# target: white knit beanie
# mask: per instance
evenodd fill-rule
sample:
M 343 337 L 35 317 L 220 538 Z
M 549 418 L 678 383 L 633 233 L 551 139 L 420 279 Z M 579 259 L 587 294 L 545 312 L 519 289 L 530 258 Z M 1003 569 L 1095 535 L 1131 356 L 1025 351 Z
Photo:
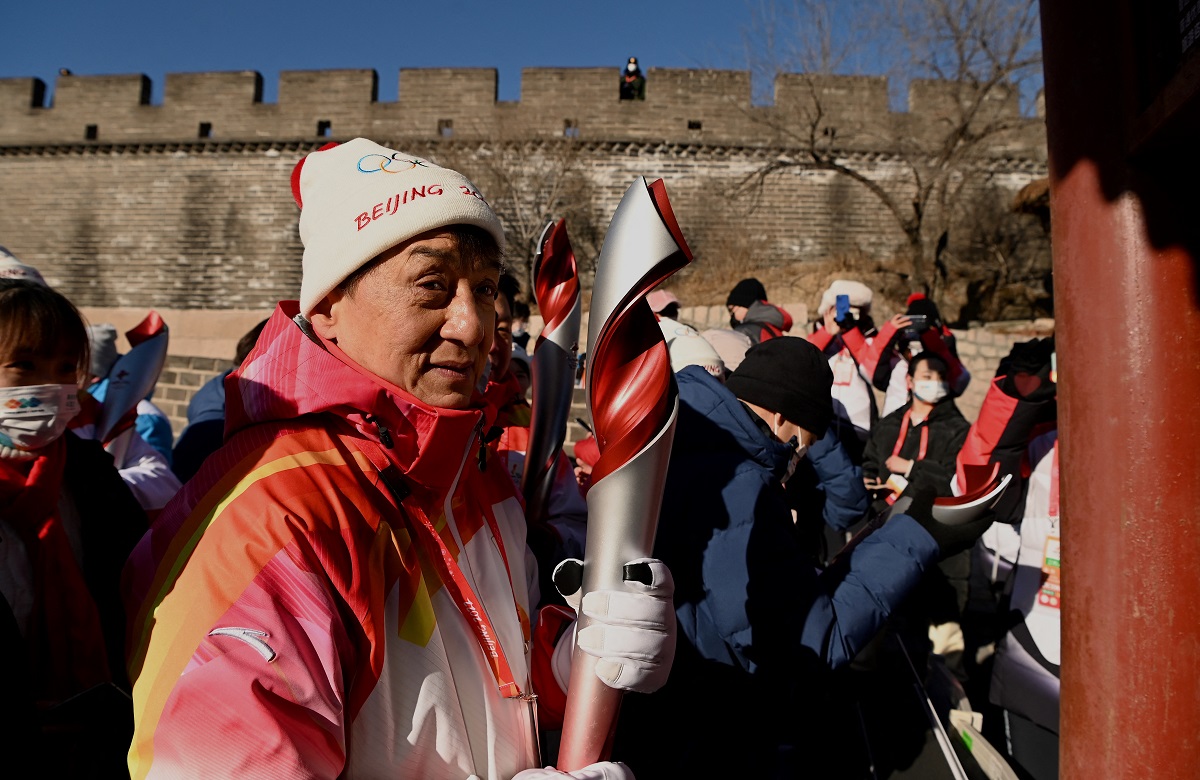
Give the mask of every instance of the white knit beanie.
M 461 174 L 412 155 L 383 147 L 363 137 L 306 155 L 292 173 L 292 190 L 300 210 L 299 233 L 304 246 L 300 308 L 306 318 L 327 294 L 358 269 L 388 249 L 429 230 L 456 225 L 473 225 L 490 232 L 503 252 L 505 241 L 501 222 L 475 186 Z
M 862 309 L 867 309 L 871 306 L 873 295 L 871 290 L 863 284 L 857 281 L 840 279 L 832 282 L 830 286 L 823 294 L 818 309 L 818 316 L 822 318 L 829 309 L 835 306 L 837 295 L 848 295 L 850 305 Z
M 667 346 L 673 372 L 677 372 L 690 365 L 700 366 L 713 376 L 724 379 L 725 364 L 713 346 L 691 327 L 667 318 L 660 318 L 659 326 Z
M 728 329 L 707 329 L 700 334 L 716 351 L 723 362 L 726 369 L 731 372 L 737 369 L 746 353 L 752 345 L 750 338 L 745 333 Z

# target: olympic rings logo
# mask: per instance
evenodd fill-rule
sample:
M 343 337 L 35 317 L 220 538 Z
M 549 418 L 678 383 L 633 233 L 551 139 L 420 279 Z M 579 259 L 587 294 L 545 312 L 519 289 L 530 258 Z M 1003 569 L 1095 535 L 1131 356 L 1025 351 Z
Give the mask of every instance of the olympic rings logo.
M 362 157 L 357 163 L 357 167 L 360 172 L 368 174 L 380 172 L 391 174 L 397 174 L 414 169 L 418 167 L 427 168 L 426 162 L 417 158 L 410 159 L 402 157 L 399 152 L 393 152 L 390 156 L 374 153 Z M 368 167 L 363 167 L 365 162 Z

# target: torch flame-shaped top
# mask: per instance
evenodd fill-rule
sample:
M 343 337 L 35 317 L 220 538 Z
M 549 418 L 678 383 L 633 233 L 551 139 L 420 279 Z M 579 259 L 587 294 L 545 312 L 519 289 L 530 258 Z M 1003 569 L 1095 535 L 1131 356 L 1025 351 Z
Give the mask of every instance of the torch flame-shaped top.
M 598 272 L 589 329 L 591 347 L 588 368 L 588 398 L 600 455 L 592 474 L 593 484 L 625 464 L 650 443 L 662 428 L 673 407 L 676 391 L 668 352 L 653 314 L 643 296 L 690 261 L 692 257 L 671 209 L 662 180 L 649 185 L 641 178 L 628 190 L 615 214 L 601 253 L 600 267 L 619 269 L 602 278 Z
M 579 298 L 579 285 L 576 260 L 567 233 L 564 219 L 560 219 L 549 231 L 549 235 L 543 239 L 534 269 L 534 288 L 535 298 L 544 320 L 544 326 L 536 343 L 540 343 L 550 337 L 566 320 Z M 571 345 L 564 345 L 569 349 Z

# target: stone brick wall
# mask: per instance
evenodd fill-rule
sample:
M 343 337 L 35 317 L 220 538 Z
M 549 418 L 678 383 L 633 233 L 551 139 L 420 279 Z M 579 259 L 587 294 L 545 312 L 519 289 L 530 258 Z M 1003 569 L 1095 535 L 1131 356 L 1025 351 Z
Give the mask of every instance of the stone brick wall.
M 730 247 L 750 246 L 784 278 L 800 278 L 799 265 L 842 257 L 890 258 L 903 240 L 894 220 L 862 186 L 832 172 L 793 169 L 767 180 L 752 210 L 748 198 L 733 195 L 740 181 L 789 149 L 785 131 L 812 116 L 820 100 L 821 121 L 844 159 L 886 189 L 904 178 L 901 148 L 919 147 L 954 103 L 956 84 L 924 81 L 911 84 L 909 112 L 889 110 L 886 78 L 783 74 L 772 106 L 751 105 L 749 72 L 651 69 L 645 101 L 618 101 L 615 68 L 525 69 L 520 102 L 497 102 L 494 69 L 407 69 L 399 72 L 399 101 L 377 101 L 378 74 L 371 70 L 293 71 L 281 73 L 277 103 L 262 103 L 262 78 L 255 72 L 168 74 L 162 105 L 149 105 L 150 81 L 143 76 L 61 76 L 48 103 L 46 85 L 34 79 L 0 79 L 0 201 L 0 241 L 83 307 L 264 310 L 298 293 L 302 249 L 288 180 L 296 161 L 325 142 L 363 135 L 435 160 L 505 157 L 514 167 L 571 143 L 578 148 L 579 170 L 590 184 L 599 233 L 625 190 L 639 176 L 666 180 L 674 211 L 697 259 L 680 277 L 727 276 L 738 261 Z M 1015 100 L 999 99 L 990 110 L 1011 120 L 1015 129 L 994 139 L 983 164 L 989 185 L 1011 193 L 1045 173 L 1044 121 L 1019 116 Z M 796 288 L 775 292 L 780 299 L 799 300 L 815 291 Z
M 152 400 L 170 419 L 173 433 L 177 439 L 187 423 L 187 407 L 195 393 L 209 380 L 232 367 L 232 361 L 206 357 L 194 357 L 169 355 L 154 392 Z
M 0 211 L 0 242 L 81 306 L 187 309 L 267 309 L 299 293 L 302 249 L 297 230 L 297 211 L 287 183 L 295 163 L 316 143 L 200 144 L 136 147 L 48 147 L 31 150 L 0 147 L 0 198 L 11 206 Z M 770 179 L 761 191 L 763 206 L 746 214 L 730 194 L 738 182 L 770 159 L 771 149 L 698 145 L 595 143 L 581 149 L 582 169 L 594 184 L 595 213 L 609 215 L 637 176 L 666 180 L 674 210 L 696 257 L 680 278 L 704 275 L 720 278 L 737 272 L 726 250 L 732 244 L 755 242 L 761 255 L 789 277 L 788 269 L 842 255 L 888 258 L 903 239 L 895 222 L 863 188 L 833 173 L 796 170 Z M 991 183 L 1014 192 L 1044 171 L 1036 159 L 1012 159 L 991 175 Z M 863 159 L 863 171 L 882 182 L 896 179 L 902 165 L 897 159 Z M 446 149 L 424 141 L 405 148 L 436 160 Z M 784 289 L 775 297 L 810 295 L 814 305 L 820 290 Z

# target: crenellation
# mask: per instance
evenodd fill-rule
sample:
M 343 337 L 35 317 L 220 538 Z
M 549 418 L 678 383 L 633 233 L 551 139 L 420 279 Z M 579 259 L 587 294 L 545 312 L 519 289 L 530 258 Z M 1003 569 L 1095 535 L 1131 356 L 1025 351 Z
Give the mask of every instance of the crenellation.
M 816 132 L 821 143 L 844 145 L 878 145 L 882 139 L 890 135 L 896 118 L 889 108 L 888 81 L 886 77 L 813 74 L 780 74 L 775 81 L 776 123 L 783 123 L 785 133 Z
M 378 90 L 378 75 L 372 68 L 359 70 L 293 71 L 281 72 L 277 105 L 264 107 L 273 110 L 274 125 L 268 123 L 264 129 L 278 137 L 319 138 L 349 138 L 368 133 L 371 129 L 372 110 L 377 102 Z
M 39 110 L 44 108 L 46 87 L 45 82 L 38 78 L 0 78 L 0 111 L 5 115 L 20 112 L 28 112 L 35 109 Z
M 950 81 L 923 79 L 914 79 L 909 86 L 908 106 L 910 115 L 934 122 L 948 118 L 955 118 L 961 115 L 965 107 L 970 106 L 976 98 L 976 92 L 968 85 Z M 1011 85 L 1000 84 L 991 88 L 983 97 L 983 103 L 980 109 L 981 121 L 993 121 L 1000 118 L 1020 118 L 1019 94 Z
M 387 133 L 394 136 L 400 128 L 402 136 L 431 139 L 446 138 L 487 137 L 495 127 L 498 84 L 498 71 L 492 68 L 456 69 L 448 68 L 402 69 L 399 75 L 398 102 L 389 116 Z M 376 123 L 382 120 L 382 111 L 394 107 L 380 105 L 376 112 Z
M 751 104 L 750 73 L 742 71 L 665 69 L 650 69 L 647 74 L 646 105 L 648 118 L 660 127 L 663 137 L 683 137 L 693 141 L 715 138 L 728 138 L 746 134 L 750 129 L 747 113 Z
M 252 106 L 262 104 L 263 86 L 263 76 L 256 71 L 238 71 L 234 72 L 168 73 L 165 79 L 163 107 L 175 111 L 205 111 L 214 109 L 244 111 Z
M 224 139 L 252 137 L 257 119 L 262 113 L 263 78 L 257 71 L 211 73 L 171 73 L 166 76 L 163 104 L 158 119 L 158 130 L 163 136 L 171 138 Z
M 890 112 L 886 77 L 780 74 L 775 83 L 775 105 L 753 106 L 749 71 L 654 68 L 648 69 L 645 101 L 620 101 L 618 68 L 524 68 L 519 101 L 497 101 L 497 70 L 486 68 L 399 69 L 397 101 L 378 102 L 378 74 L 372 69 L 285 71 L 278 75 L 278 101 L 264 105 L 262 76 L 254 71 L 167 74 L 162 105 L 149 105 L 150 81 L 145 75 L 59 76 L 52 105 L 43 107 L 45 84 L 30 78 L 0 79 L 0 145 L 51 145 L 87 142 L 115 144 L 276 139 L 348 138 L 358 135 L 438 141 L 525 138 L 724 144 L 767 146 L 794 144 L 797 131 L 820 110 L 820 131 L 831 145 L 854 149 L 877 148 L 898 133 L 918 143 L 930 137 L 939 118 L 953 114 L 960 96 L 955 84 L 917 79 L 909 87 L 909 112 Z M 1039 117 L 1020 117 L 1017 93 L 1009 89 L 988 100 L 982 117 L 1013 119 L 1021 129 L 997 143 L 997 149 L 1027 149 L 1042 143 L 1044 121 Z
M 74 112 L 124 110 L 150 105 L 151 83 L 149 77 L 143 74 L 125 75 L 89 75 L 85 76 L 63 75 L 57 78 L 52 109 L 63 112 Z
M 363 110 L 376 102 L 378 97 L 378 73 L 372 69 L 342 69 L 338 70 L 305 70 L 283 71 L 279 74 L 279 87 L 277 103 L 281 109 L 291 112 L 305 110 L 328 110 L 335 107 L 350 110 Z
M 713 110 L 726 110 L 731 107 L 748 108 L 751 102 L 751 90 L 750 75 L 748 71 L 675 69 L 651 68 L 647 74 L 646 102 L 655 107 L 676 107 L 693 108 L 700 111 Z
M 428 68 L 424 69 L 400 69 L 398 103 L 407 111 L 445 111 L 449 102 L 455 106 L 478 110 L 493 107 L 497 101 L 498 87 L 498 71 L 493 68 Z
M 529 134 L 543 138 L 564 137 L 568 120 L 572 123 L 577 138 L 628 138 L 629 108 L 635 116 L 644 105 L 622 105 L 618 93 L 618 71 L 611 68 L 526 68 L 522 70 L 521 99 L 516 105 L 516 126 L 526 128 Z

